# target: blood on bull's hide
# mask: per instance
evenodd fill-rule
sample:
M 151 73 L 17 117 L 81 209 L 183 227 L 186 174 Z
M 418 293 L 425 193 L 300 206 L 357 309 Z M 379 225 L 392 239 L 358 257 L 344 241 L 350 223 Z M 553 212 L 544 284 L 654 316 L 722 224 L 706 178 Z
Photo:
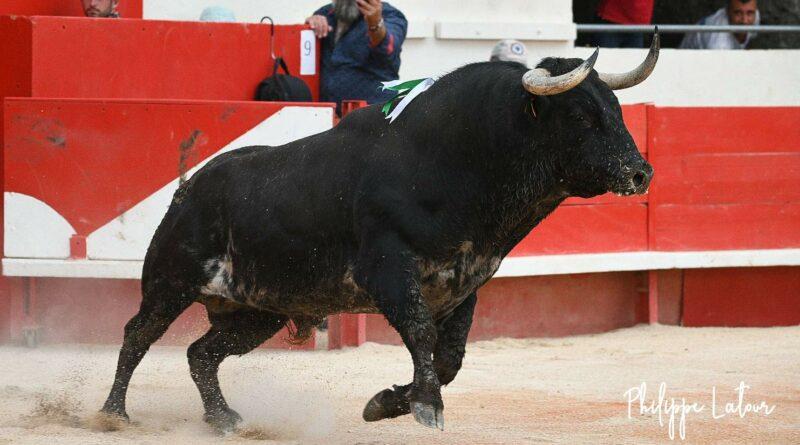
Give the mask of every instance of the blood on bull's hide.
M 593 71 L 597 50 L 588 60 L 547 58 L 532 70 L 511 61 L 470 64 L 442 77 L 390 123 L 377 104 L 351 113 L 331 130 L 278 147 L 246 147 L 217 157 L 180 186 L 148 249 L 142 275 L 143 299 L 139 313 L 127 324 L 114 383 L 102 412 L 126 418 L 125 397 L 131 374 L 150 346 L 193 301 L 207 305 L 211 329 L 188 348 L 189 367 L 205 407 L 205 420 L 220 430 L 231 430 L 241 417 L 227 405 L 219 387 L 216 370 L 227 355 L 248 353 L 289 323 L 298 339 L 305 338 L 326 315 L 344 312 L 381 312 L 400 335 L 413 357 L 413 382 L 379 392 L 364 408 L 363 419 L 373 421 L 411 413 L 425 426 L 444 428 L 440 387 L 451 382 L 460 368 L 479 288 L 492 277 L 509 251 L 568 196 L 589 197 L 608 192 L 626 195 L 646 193 L 654 170 L 640 155 L 623 122 L 620 106 L 612 90 L 630 87 L 644 80 L 654 68 L 659 50 L 657 33 L 645 62 L 627 74 L 606 74 Z

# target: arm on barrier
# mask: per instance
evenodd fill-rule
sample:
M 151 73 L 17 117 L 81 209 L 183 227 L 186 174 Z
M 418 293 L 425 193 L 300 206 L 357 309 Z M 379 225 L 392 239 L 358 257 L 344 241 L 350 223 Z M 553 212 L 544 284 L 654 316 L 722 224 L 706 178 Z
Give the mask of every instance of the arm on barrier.
M 382 27 L 385 28 L 385 35 L 381 41 L 374 45 L 370 41 L 371 52 L 372 56 L 389 63 L 394 63 L 399 60 L 400 49 L 405 39 L 407 31 L 408 23 L 404 15 L 398 10 L 390 6 L 384 5 L 382 17 L 383 21 Z

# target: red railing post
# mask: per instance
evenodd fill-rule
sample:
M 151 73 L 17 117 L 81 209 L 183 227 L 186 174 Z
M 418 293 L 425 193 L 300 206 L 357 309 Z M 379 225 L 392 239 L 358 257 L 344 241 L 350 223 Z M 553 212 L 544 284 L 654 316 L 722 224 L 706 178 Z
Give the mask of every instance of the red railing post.
M 366 101 L 362 100 L 343 100 L 341 106 L 341 113 L 342 117 L 346 116 L 348 113 L 360 108 L 366 107 L 368 105 Z
M 659 308 L 658 301 L 659 297 L 658 288 L 658 270 L 650 270 L 648 273 L 648 320 L 649 324 L 658 324 L 659 320 Z
M 359 346 L 366 341 L 366 314 L 337 314 L 328 317 L 328 349 L 340 349 L 344 347 L 348 347 Z

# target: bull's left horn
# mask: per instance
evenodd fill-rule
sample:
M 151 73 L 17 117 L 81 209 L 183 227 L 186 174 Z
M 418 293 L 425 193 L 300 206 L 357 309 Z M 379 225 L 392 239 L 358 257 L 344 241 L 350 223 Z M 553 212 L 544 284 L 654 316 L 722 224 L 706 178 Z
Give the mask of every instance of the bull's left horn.
M 644 81 L 652 72 L 655 67 L 659 55 L 660 45 L 658 30 L 656 26 L 649 52 L 644 61 L 637 67 L 631 71 L 624 73 L 606 73 L 598 72 L 599 78 L 603 81 L 613 90 L 625 89 L 636 85 Z
M 565 74 L 557 76 L 552 76 L 548 70 L 542 68 L 538 68 L 530 70 L 523 75 L 522 82 L 525 89 L 529 92 L 536 95 L 554 95 L 572 89 L 585 79 L 592 70 L 595 62 L 598 56 L 599 49 L 596 49 L 594 53 L 580 65 L 571 71 Z

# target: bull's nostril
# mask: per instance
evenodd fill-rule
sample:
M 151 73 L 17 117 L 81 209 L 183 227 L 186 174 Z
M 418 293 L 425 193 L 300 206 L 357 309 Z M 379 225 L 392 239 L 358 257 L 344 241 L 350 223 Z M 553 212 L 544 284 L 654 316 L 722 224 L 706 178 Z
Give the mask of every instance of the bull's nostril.
M 637 188 L 641 187 L 644 183 L 645 181 L 645 177 L 644 173 L 640 172 L 639 172 L 634 175 L 632 179 L 633 185 Z

